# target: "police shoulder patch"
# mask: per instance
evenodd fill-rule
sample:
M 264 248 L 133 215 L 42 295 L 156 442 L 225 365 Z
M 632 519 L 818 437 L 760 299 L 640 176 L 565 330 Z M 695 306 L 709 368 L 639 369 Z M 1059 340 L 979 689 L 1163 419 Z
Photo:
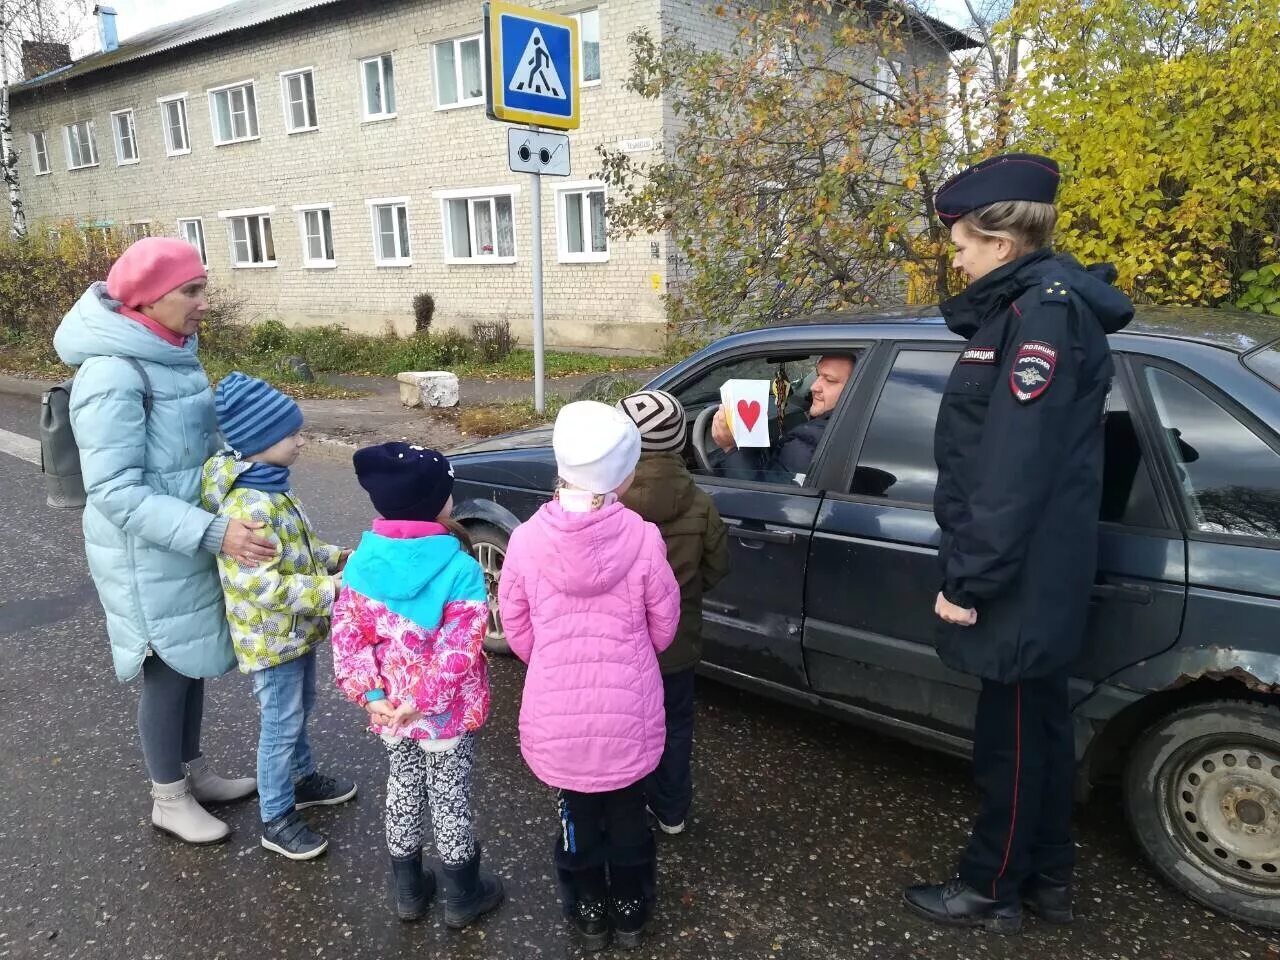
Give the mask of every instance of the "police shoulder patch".
M 1057 351 L 1053 346 L 1044 341 L 1025 341 L 1018 349 L 1010 370 L 1010 388 L 1016 400 L 1021 403 L 1030 403 L 1040 396 L 1049 388 L 1056 367 Z
M 1055 303 L 1065 305 L 1069 304 L 1070 289 L 1062 279 L 1046 279 L 1040 289 L 1040 303 Z

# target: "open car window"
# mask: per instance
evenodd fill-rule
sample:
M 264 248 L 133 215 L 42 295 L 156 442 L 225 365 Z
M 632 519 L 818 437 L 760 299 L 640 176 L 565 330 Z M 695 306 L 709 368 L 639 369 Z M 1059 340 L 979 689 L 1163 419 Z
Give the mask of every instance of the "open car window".
M 814 453 L 830 419 L 812 420 L 809 415 L 816 367 L 823 354 L 778 352 L 767 356 L 735 357 L 706 370 L 673 391 L 683 406 L 690 425 L 691 441 L 686 450 L 686 463 L 695 475 L 715 476 L 739 480 L 807 486 Z M 712 469 L 706 470 L 692 450 L 694 427 L 702 411 L 717 409 L 721 402 L 721 386 L 730 379 L 765 380 L 770 384 L 766 416 L 771 444 L 769 448 L 722 451 L 712 442 L 709 425 L 705 437 Z

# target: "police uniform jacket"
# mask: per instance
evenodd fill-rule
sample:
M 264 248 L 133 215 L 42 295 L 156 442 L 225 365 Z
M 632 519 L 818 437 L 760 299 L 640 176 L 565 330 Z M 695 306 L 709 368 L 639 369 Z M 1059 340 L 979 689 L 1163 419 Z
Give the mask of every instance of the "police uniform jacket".
M 960 606 L 977 608 L 976 626 L 942 624 L 937 651 L 945 664 L 962 672 L 1005 683 L 1049 675 L 1070 665 L 1080 650 L 1095 572 L 1103 461 L 1103 414 L 1114 368 L 1106 335 L 1122 328 L 1133 316 L 1132 302 L 1111 285 L 1116 271 L 1108 265 L 1084 269 L 1074 260 L 1043 249 L 995 270 L 941 306 L 948 327 L 968 341 L 947 383 L 936 426 L 935 455 L 939 470 L 935 497 L 945 598 Z

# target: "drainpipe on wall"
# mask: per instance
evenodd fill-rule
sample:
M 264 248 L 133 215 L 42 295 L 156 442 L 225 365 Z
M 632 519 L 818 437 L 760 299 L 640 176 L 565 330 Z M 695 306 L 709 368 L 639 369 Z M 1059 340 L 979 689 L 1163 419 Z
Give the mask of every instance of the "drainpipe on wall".
M 116 23 L 116 10 L 112 7 L 99 4 L 95 6 L 93 13 L 97 20 L 102 53 L 112 52 L 117 49 L 119 45 Z

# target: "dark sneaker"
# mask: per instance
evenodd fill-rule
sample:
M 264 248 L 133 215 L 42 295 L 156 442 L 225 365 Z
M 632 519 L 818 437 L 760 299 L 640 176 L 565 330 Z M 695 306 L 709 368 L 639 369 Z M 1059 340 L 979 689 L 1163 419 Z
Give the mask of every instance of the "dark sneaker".
M 352 782 L 326 776 L 317 772 L 295 783 L 295 807 L 299 810 L 315 806 L 341 804 L 354 798 L 357 793 L 357 786 Z
M 610 930 L 607 905 L 601 900 L 579 899 L 573 906 L 572 920 L 580 943 L 586 952 L 598 952 L 608 946 Z
M 646 810 L 662 833 L 668 835 L 678 835 L 684 832 L 686 824 L 683 819 L 676 823 L 666 823 L 652 808 L 647 806 Z
M 324 853 L 328 845 L 327 839 L 312 830 L 296 809 L 264 825 L 260 846 L 296 861 L 310 860 Z

